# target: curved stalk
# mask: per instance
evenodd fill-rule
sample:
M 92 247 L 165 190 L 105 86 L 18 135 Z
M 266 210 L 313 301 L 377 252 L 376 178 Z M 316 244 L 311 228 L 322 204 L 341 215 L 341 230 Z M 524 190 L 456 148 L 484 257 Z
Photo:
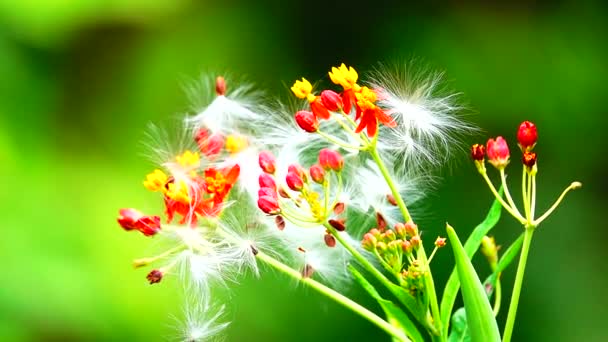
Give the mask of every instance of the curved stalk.
M 515 321 L 518 305 L 520 295 L 522 286 L 527 259 L 535 226 L 527 226 L 525 229 L 523 245 L 519 261 L 511 299 L 505 328 L 503 335 L 503 342 L 510 342 L 511 339 Z

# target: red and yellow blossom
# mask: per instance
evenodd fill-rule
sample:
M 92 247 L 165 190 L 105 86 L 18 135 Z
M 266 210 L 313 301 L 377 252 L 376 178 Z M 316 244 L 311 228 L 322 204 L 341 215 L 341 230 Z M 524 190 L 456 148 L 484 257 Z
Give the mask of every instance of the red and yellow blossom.
M 358 78 L 358 74 L 352 66 L 348 67 L 343 63 L 338 67 L 332 67 L 332 70 L 328 73 L 330 78 L 333 83 L 342 86 L 344 91 L 342 96 L 343 108 L 344 112 L 348 114 L 351 110 L 353 104 L 356 102 L 355 93 L 359 91 L 361 87 L 357 83 Z
M 302 78 L 302 81 L 296 80 L 294 84 L 291 89 L 295 96 L 301 99 L 307 99 L 310 104 L 311 109 L 315 116 L 321 119 L 330 119 L 330 114 L 327 108 L 325 108 L 321 100 L 321 97 L 314 95 L 312 92 L 313 87 L 312 87 L 311 83 L 304 78 Z
M 360 120 L 355 132 L 359 133 L 366 128 L 368 137 L 376 136 L 378 121 L 383 124 L 389 127 L 396 127 L 396 122 L 391 117 L 375 104 L 378 99 L 378 97 L 375 91 L 364 86 L 359 91 L 355 93 L 357 107 L 356 120 Z

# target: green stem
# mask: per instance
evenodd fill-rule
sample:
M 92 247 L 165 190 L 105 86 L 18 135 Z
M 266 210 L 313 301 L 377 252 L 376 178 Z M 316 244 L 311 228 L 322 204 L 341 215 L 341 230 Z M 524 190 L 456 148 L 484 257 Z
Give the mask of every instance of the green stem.
M 380 171 L 381 172 L 391 191 L 394 198 L 404 217 L 405 222 L 409 222 L 413 220 L 400 194 L 396 185 L 392 179 L 388 170 L 379 155 L 375 145 L 371 148 L 370 153 L 373 159 L 378 166 Z
M 532 201 L 531 206 L 531 220 L 534 220 L 536 203 L 536 174 L 532 175 L 532 190 L 531 197 Z
M 510 193 L 506 180 L 506 175 L 504 169 L 501 169 L 500 172 L 501 180 L 505 195 L 509 204 L 512 208 L 518 215 L 518 216 L 522 217 L 522 216 L 514 202 Z
M 529 219 L 530 215 L 530 206 L 528 201 L 527 188 L 527 179 L 528 179 L 526 170 L 526 166 L 524 164 L 522 174 L 522 195 L 525 214 L 526 220 Z
M 410 341 L 401 330 L 392 325 L 371 311 L 338 292 L 311 278 L 303 278 L 301 273 L 270 256 L 258 250 L 256 255 L 256 259 L 261 261 L 278 271 L 296 280 L 300 281 L 308 286 L 338 303 L 369 321 L 392 336 L 401 341 L 408 342 Z M 216 228 L 218 234 L 230 241 L 234 241 L 234 237 L 220 229 Z
M 336 139 L 329 135 L 317 129 L 317 133 L 330 142 L 346 149 L 363 150 L 365 149 L 363 147 L 351 145 L 341 140 Z
M 513 291 L 509 307 L 507 319 L 503 336 L 503 342 L 510 342 L 511 339 L 515 321 L 518 305 L 520 295 L 522 286 L 527 259 L 535 226 L 526 226 L 524 235 L 524 239 L 516 275 Z
M 500 310 L 502 297 L 502 289 L 500 279 L 500 273 L 498 273 L 497 276 L 495 287 L 495 301 L 493 309 L 495 317 L 496 316 L 497 316 Z
M 338 292 L 310 278 L 303 278 L 301 273 L 262 252 L 258 252 L 256 258 L 284 274 L 303 283 L 322 294 L 338 303 L 369 321 L 392 336 L 402 341 L 409 341 L 402 331 L 389 323 L 369 310 Z
M 488 185 L 491 191 L 495 197 L 501 204 L 506 211 L 508 212 L 519 221 L 523 224 L 526 224 L 526 220 L 519 214 L 513 211 L 509 204 L 506 203 L 498 192 L 489 178 L 486 172 L 480 172 L 480 173 Z
M 560 196 L 552 206 L 539 218 L 533 222 L 535 226 L 537 226 L 549 216 L 559 205 L 567 193 L 572 190 L 580 188 L 583 185 L 579 182 L 573 182 L 570 186 L 565 189 Z

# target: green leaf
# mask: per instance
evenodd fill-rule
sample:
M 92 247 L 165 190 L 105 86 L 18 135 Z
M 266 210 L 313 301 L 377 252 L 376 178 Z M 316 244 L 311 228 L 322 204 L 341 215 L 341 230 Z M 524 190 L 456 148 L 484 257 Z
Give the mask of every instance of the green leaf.
M 452 316 L 452 329 L 447 342 L 470 342 L 471 338 L 469 333 L 468 328 L 466 317 L 466 312 L 464 307 L 456 310 Z
M 475 271 L 470 259 L 452 227 L 447 225 L 446 230 L 454 254 L 458 276 L 462 287 L 463 298 L 466 310 L 467 321 L 472 341 L 489 342 L 495 341 L 500 342 L 500 333 L 490 304 L 485 290 Z
M 414 323 L 405 312 L 392 302 L 382 298 L 375 288 L 368 282 L 358 270 L 351 265 L 347 266 L 357 282 L 375 299 L 376 299 L 384 311 L 387 317 L 387 321 L 394 326 L 399 328 L 414 342 L 423 342 L 425 341 Z
M 502 206 L 498 200 L 495 199 L 486 217 L 473 231 L 465 243 L 464 248 L 469 259 L 473 257 L 473 256 L 479 248 L 482 239 L 499 221 L 501 214 Z M 448 336 L 449 320 L 460 286 L 456 268 L 452 272 L 446 284 L 440 306 L 441 321 L 445 322 L 443 328 L 443 334 L 446 338 Z M 502 196 L 502 187 L 499 192 Z

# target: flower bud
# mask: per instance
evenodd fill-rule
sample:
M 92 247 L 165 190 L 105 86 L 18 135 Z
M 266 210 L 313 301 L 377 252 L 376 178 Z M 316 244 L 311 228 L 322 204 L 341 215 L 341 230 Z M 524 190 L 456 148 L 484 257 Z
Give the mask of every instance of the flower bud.
M 339 110 L 343 107 L 342 100 L 339 94 L 331 90 L 325 90 L 321 92 L 321 100 L 324 107 L 330 111 L 331 111 L 335 112 Z
M 219 75 L 216 79 L 215 89 L 218 96 L 224 96 L 226 93 L 226 83 L 224 77 L 220 76 Z
M 537 154 L 533 152 L 527 151 L 525 151 L 523 155 L 522 160 L 523 163 L 526 167 L 531 168 L 536 164 L 537 160 Z
M 485 148 L 483 145 L 479 144 L 474 144 L 471 149 L 471 155 L 474 161 L 483 161 L 485 156 Z
M 491 265 L 495 265 L 498 261 L 498 245 L 497 247 L 494 237 L 484 236 L 481 242 L 481 247 L 480 251 L 486 258 Z
M 264 173 L 260 174 L 258 179 L 260 188 L 272 188 L 275 192 L 277 188 L 276 185 L 274 178 L 268 174 Z
M 276 190 L 273 189 L 268 187 L 263 187 L 258 190 L 258 197 L 268 196 L 277 198 L 277 195 Z
M 418 233 L 418 229 L 417 225 L 412 222 L 408 222 L 404 224 L 406 232 L 407 235 L 411 237 L 416 236 Z
M 332 227 L 339 231 L 343 231 L 346 229 L 345 224 L 345 219 L 331 219 L 327 221 Z
M 421 239 L 419 235 L 415 235 L 411 237 L 410 242 L 413 248 L 417 248 L 419 247 L 421 243 Z
M 301 191 L 303 188 L 303 181 L 301 177 L 297 174 L 293 172 L 289 172 L 286 177 L 286 182 L 289 188 L 294 191 Z
M 435 242 L 435 246 L 438 248 L 441 248 L 445 246 L 446 244 L 446 238 L 438 237 L 437 238 Z
M 272 196 L 262 196 L 258 198 L 257 204 L 260 210 L 261 210 L 265 213 L 270 215 L 274 215 L 279 214 L 280 210 L 277 198 Z
M 396 239 L 396 235 L 394 231 L 390 229 L 386 231 L 385 234 L 387 241 L 394 241 Z
M 332 235 L 328 233 L 324 235 L 324 240 L 327 246 L 330 247 L 335 247 L 336 243 L 335 237 Z
M 489 139 L 487 143 L 487 153 L 489 161 L 493 166 L 500 170 L 505 168 L 509 161 L 510 154 L 508 146 L 506 140 L 500 136 L 495 139 Z
M 366 250 L 372 252 L 375 248 L 377 243 L 377 239 L 374 235 L 370 233 L 366 233 L 363 237 L 362 243 L 362 247 Z
M 306 111 L 298 111 L 295 115 L 296 122 L 300 128 L 307 132 L 312 133 L 316 132 L 318 129 L 318 122 L 315 116 L 312 112 Z
M 211 159 L 217 156 L 221 151 L 224 145 L 224 138 L 220 133 L 210 134 L 208 130 L 204 128 L 200 128 L 197 132 L 194 138 L 198 146 L 200 151 L 206 156 Z
M 405 226 L 404 224 L 399 222 L 395 224 L 394 229 L 395 232 L 398 237 L 403 239 L 406 238 L 406 233 Z
M 290 198 L 290 196 L 284 188 L 282 185 L 278 190 L 278 194 L 283 198 Z
M 264 151 L 259 154 L 259 156 L 258 160 L 260 168 L 266 173 L 270 174 L 274 174 L 276 170 L 276 160 L 272 153 L 268 151 Z
M 529 151 L 533 148 L 536 143 L 538 136 L 537 129 L 535 124 L 529 121 L 525 121 L 520 124 L 517 134 L 517 139 L 522 150 L 523 151 Z
M 147 216 L 136 210 L 131 208 L 127 209 L 121 209 L 118 216 L 117 220 L 121 227 L 127 231 L 132 230 L 137 230 L 146 236 L 151 236 L 156 234 L 161 229 L 160 220 L 160 216 Z
M 300 165 L 296 164 L 293 164 L 288 166 L 288 173 L 294 173 L 304 181 L 302 182 L 306 182 L 307 180 L 307 176 L 305 171 Z
M 374 228 L 370 230 L 369 233 L 373 235 L 376 239 L 380 239 L 381 235 L 381 233 L 378 229 Z
M 407 253 L 407 254 L 411 253 L 412 249 L 412 246 L 410 242 L 406 240 L 405 240 L 403 241 L 402 241 L 401 245 L 403 252 Z
M 150 284 L 153 284 L 158 283 L 162 280 L 163 274 L 164 273 L 159 270 L 157 270 L 155 269 L 148 273 L 148 274 L 146 277 Z
M 344 163 L 342 156 L 336 151 L 327 148 L 323 149 L 319 152 L 319 164 L 326 170 L 332 170 L 338 172 L 342 170 Z
M 318 164 L 314 164 L 316 165 L 311 166 L 309 170 L 310 175 L 313 181 L 321 185 L 324 181 L 324 171 L 322 167 Z

